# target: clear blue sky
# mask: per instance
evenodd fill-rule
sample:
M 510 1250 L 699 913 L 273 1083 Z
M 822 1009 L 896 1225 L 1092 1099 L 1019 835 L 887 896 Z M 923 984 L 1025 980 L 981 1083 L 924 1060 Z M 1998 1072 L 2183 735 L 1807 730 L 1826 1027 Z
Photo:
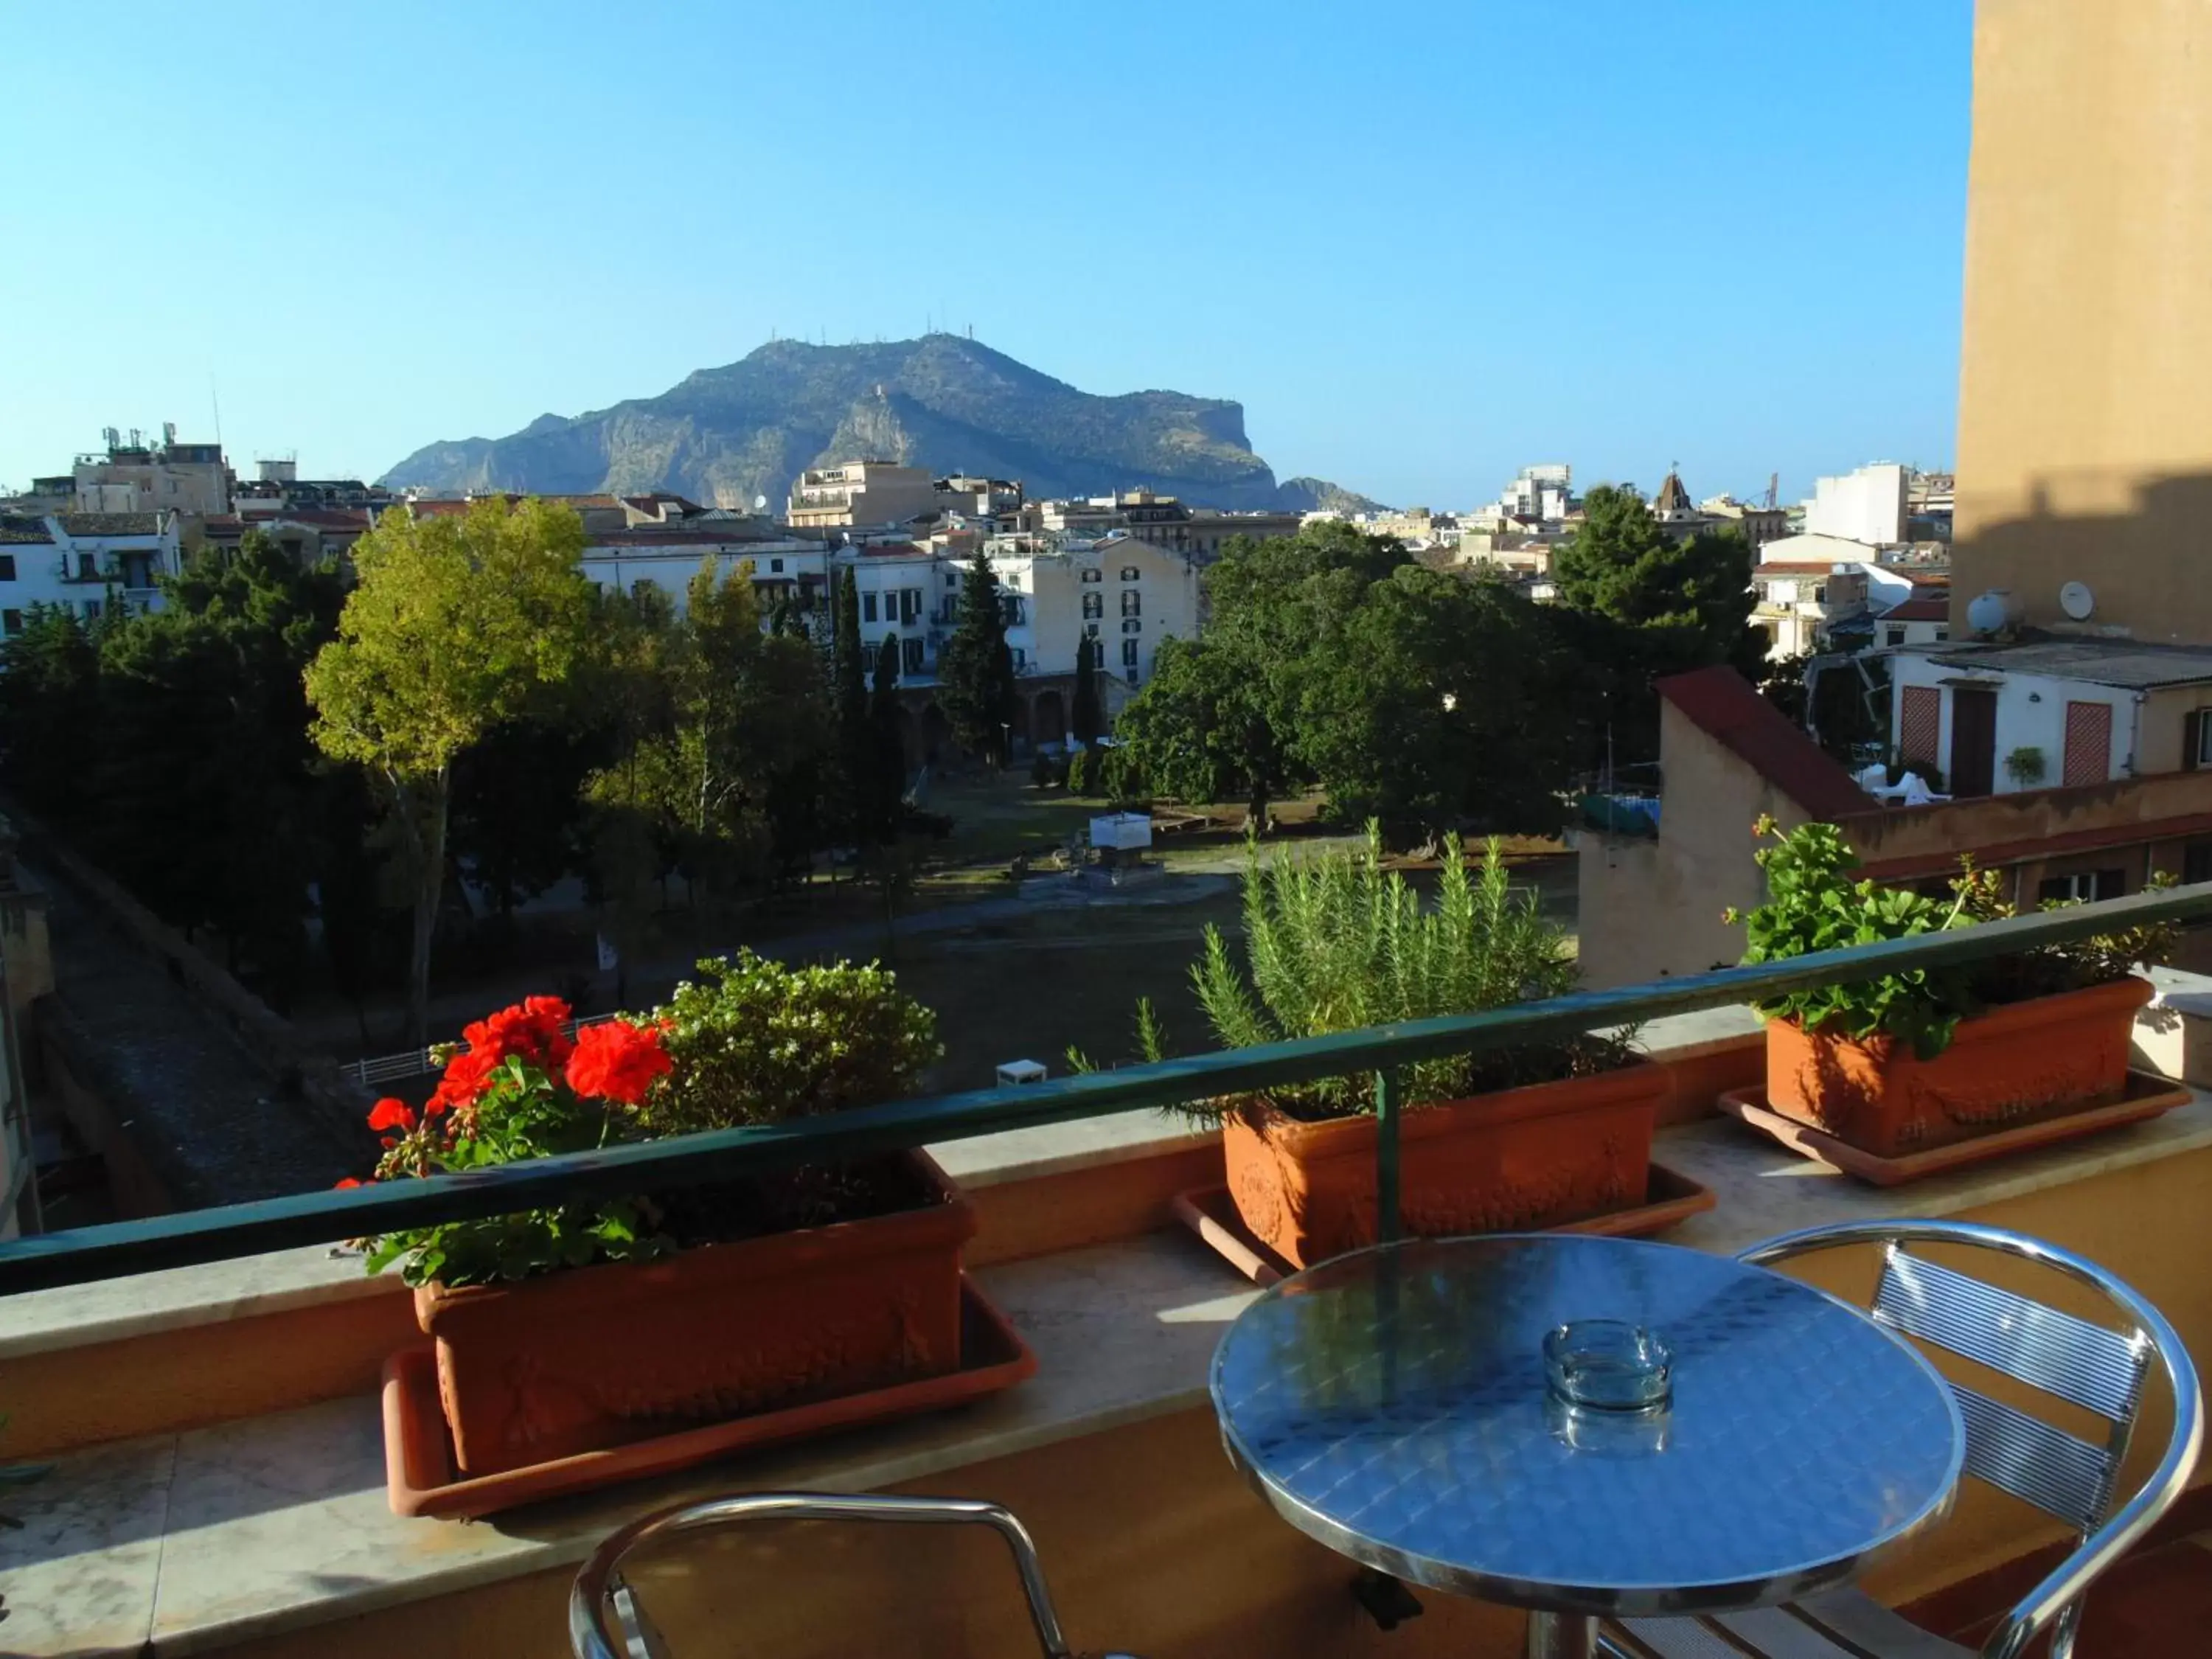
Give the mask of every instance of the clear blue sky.
M 1252 443 L 1281 476 L 1316 472 L 1399 503 L 1466 506 L 1490 497 L 1522 461 L 1571 459 L 1580 480 L 1631 477 L 1649 490 L 1677 458 L 1693 491 L 1808 490 L 1813 476 L 1878 458 L 1946 465 L 1952 455 L 1969 80 L 1968 0 L 1466 0 L 1425 5 L 1235 0 L 520 4 L 58 5 L 0 0 L 9 89 L 0 101 L 0 193 L 10 228 L 0 268 L 0 483 L 60 469 L 107 423 L 209 433 L 212 376 L 233 461 L 295 448 L 308 476 L 375 475 L 416 447 L 648 395 L 770 337 L 900 338 L 947 324 L 1089 391 L 1170 387 L 1243 401 Z

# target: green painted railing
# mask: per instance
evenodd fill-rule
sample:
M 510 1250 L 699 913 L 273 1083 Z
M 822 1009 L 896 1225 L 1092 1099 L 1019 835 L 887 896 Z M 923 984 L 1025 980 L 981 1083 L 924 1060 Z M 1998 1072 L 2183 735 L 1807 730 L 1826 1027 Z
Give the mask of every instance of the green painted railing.
M 1386 1235 L 1398 1227 L 1398 1130 L 1404 1066 L 1421 1060 L 1552 1039 L 1899 970 L 1952 965 L 2145 924 L 2212 915 L 2212 882 L 2021 917 L 1962 930 L 1455 1016 L 1204 1054 L 1024 1085 L 908 1100 L 781 1124 L 714 1132 L 426 1179 L 303 1194 L 30 1237 L 0 1244 L 0 1294 L 79 1283 L 583 1199 L 701 1183 L 806 1162 L 843 1159 L 1142 1108 L 1158 1108 L 1370 1070 L 1377 1075 L 1379 1206 Z

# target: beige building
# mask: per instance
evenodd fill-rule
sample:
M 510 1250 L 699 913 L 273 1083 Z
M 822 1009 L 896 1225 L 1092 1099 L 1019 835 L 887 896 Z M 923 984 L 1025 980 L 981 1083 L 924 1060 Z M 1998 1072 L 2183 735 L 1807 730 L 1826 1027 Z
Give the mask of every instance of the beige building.
M 1952 637 L 1969 637 L 1967 607 L 1986 590 L 2008 589 L 2027 626 L 2175 643 L 2212 644 L 2212 9 L 2195 0 L 2120 0 L 2101 7 L 2051 0 L 1984 0 L 1977 7 L 1956 478 Z M 2069 582 L 2088 590 L 2078 617 L 2060 597 Z
M 805 470 L 788 498 L 786 520 L 794 529 L 827 529 L 899 524 L 939 513 L 942 505 L 933 474 L 927 469 L 871 459 Z
M 161 443 L 148 443 L 135 428 L 126 435 L 107 428 L 105 451 L 78 455 L 72 472 L 76 511 L 94 514 L 167 513 L 200 515 L 228 514 L 234 479 L 219 444 L 179 443 L 172 423 L 164 427 Z

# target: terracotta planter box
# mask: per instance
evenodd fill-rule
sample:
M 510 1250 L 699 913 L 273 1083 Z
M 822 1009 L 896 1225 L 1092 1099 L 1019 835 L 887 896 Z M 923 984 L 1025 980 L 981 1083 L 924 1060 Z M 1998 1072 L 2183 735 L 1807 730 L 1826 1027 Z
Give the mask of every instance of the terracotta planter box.
M 1881 1158 L 1897 1158 L 2118 1100 L 2125 1091 L 2134 1016 L 2154 994 L 2148 981 L 2132 978 L 2010 1005 L 1959 1023 L 1952 1045 L 1933 1060 L 1919 1060 L 1908 1045 L 1878 1037 L 1863 1042 L 1807 1033 L 1795 1023 L 1774 1019 L 1766 1024 L 1767 1107 Z
M 1401 1217 L 1408 1235 L 1431 1237 L 1547 1228 L 1644 1200 L 1656 1109 L 1666 1089 L 1666 1073 L 1655 1064 L 1639 1064 L 1613 1072 L 1412 1109 L 1401 1119 Z M 1307 1123 L 1261 1103 L 1224 1121 L 1224 1143 L 1230 1193 L 1247 1228 L 1276 1253 L 1300 1268 L 1376 1242 L 1377 1122 L 1369 1115 Z
M 502 1285 L 416 1287 L 416 1316 L 435 1346 L 439 1391 L 460 1472 L 477 1477 L 608 1446 L 690 1422 L 708 1421 L 950 1372 L 960 1364 L 961 1249 L 976 1229 L 973 1208 L 931 1158 L 908 1154 L 931 1198 L 922 1206 L 858 1221 L 691 1249 L 656 1262 L 605 1264 Z

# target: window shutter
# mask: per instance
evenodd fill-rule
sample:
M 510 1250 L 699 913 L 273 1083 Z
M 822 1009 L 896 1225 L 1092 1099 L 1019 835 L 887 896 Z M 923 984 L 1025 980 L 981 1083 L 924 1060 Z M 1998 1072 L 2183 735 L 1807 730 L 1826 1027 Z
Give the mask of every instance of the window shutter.
M 2180 769 L 2188 770 L 2197 769 L 2200 764 L 2204 717 L 2207 710 L 2197 709 L 2185 714 L 2183 728 L 2183 752 Z

